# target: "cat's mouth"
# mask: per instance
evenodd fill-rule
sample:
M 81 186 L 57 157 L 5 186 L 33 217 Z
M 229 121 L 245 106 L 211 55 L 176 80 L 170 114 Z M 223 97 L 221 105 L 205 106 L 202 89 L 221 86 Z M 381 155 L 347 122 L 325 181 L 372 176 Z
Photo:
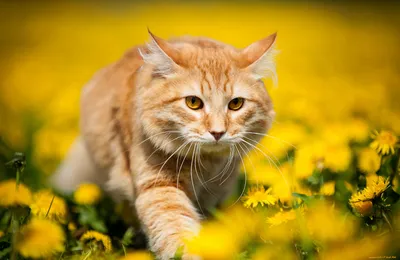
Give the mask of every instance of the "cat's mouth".
M 232 144 L 225 142 L 206 142 L 208 143 L 203 143 L 201 146 L 201 150 L 205 152 L 212 153 L 219 152 L 217 153 L 229 152 L 230 148 L 231 148 Z

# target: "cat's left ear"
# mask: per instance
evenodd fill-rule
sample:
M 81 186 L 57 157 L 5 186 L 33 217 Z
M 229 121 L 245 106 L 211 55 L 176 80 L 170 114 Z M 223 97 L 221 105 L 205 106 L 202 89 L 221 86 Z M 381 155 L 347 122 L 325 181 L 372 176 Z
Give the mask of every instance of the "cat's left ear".
M 155 71 L 158 75 L 166 77 L 174 73 L 175 70 L 179 67 L 179 63 L 180 57 L 178 50 L 170 43 L 159 37 L 155 35 L 149 30 L 148 31 L 150 37 L 150 41 L 147 45 L 147 52 L 139 51 L 144 61 L 145 62 L 154 65 Z
M 253 43 L 247 47 L 242 50 L 240 54 L 241 67 L 252 74 L 255 78 L 259 79 L 267 77 L 272 77 L 272 80 L 276 83 L 277 78 L 276 75 L 276 70 L 274 58 L 276 51 L 274 47 L 276 40 L 277 33 L 275 33 L 263 39 Z

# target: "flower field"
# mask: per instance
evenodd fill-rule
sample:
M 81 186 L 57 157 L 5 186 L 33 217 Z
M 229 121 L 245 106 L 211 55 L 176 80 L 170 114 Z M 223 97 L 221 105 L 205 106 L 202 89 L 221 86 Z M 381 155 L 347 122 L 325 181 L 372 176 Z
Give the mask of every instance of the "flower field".
M 188 251 L 205 259 L 343 259 L 396 258 L 400 252 L 400 61 L 399 5 L 297 3 L 293 2 L 267 4 L 255 1 L 250 3 L 229 2 L 128 4 L 67 2 L 37 4 L 12 2 L 0 4 L 0 150 L 0 259 L 46 258 L 51 259 L 153 259 L 153 255 L 145 249 L 145 238 L 138 228 L 138 223 L 125 203 L 114 203 L 97 185 L 84 183 L 71 196 L 60 195 L 45 183 L 78 135 L 79 94 L 82 87 L 98 69 L 118 59 L 128 47 L 148 41 L 147 27 L 163 38 L 186 34 L 206 36 L 241 47 L 277 31 L 277 47 L 280 52 L 277 57 L 278 83 L 275 87 L 269 80 L 265 81 L 277 114 L 273 127 L 258 145 L 250 138 L 245 141 L 256 147 L 243 158 L 240 182 L 233 197 L 226 201 L 223 209 L 212 211 L 213 219 L 204 222 L 199 235 L 185 243 Z M 181 259 L 179 250 L 175 259 Z

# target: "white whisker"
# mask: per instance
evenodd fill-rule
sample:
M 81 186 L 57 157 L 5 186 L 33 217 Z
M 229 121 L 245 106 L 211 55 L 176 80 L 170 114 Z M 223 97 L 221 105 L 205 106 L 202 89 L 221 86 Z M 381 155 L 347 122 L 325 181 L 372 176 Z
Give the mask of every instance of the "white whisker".
M 242 132 L 245 134 L 250 134 L 257 135 L 265 137 L 269 137 L 270 138 L 275 139 L 292 147 L 296 149 L 298 148 L 294 145 L 284 140 L 279 138 L 265 133 L 263 134 L 264 133 L 250 132 Z
M 190 143 L 190 145 L 185 155 L 179 168 L 178 174 L 177 177 L 177 189 L 178 187 L 180 174 L 186 158 L 193 144 L 194 143 Z
M 236 201 L 230 206 L 228 207 L 230 208 L 234 206 L 242 197 L 246 189 L 247 181 L 247 173 L 245 165 L 242 157 L 240 153 L 240 152 L 236 146 L 234 146 L 238 153 L 242 163 L 244 170 L 245 177 L 244 180 L 244 186 L 240 195 Z M 244 149 L 243 152 L 245 152 Z
M 204 177 L 200 168 L 199 170 L 201 177 L 200 179 L 200 177 L 197 170 L 198 160 L 198 156 L 200 152 L 200 146 L 201 145 L 197 144 L 195 146 L 195 156 L 194 154 L 195 159 L 194 166 L 194 170 L 198 179 L 200 182 L 200 183 L 207 192 L 212 195 L 215 196 L 215 195 L 207 186 L 204 181 Z
M 254 145 L 250 144 L 252 143 L 246 142 L 246 141 L 242 139 L 242 141 L 253 147 L 255 149 L 260 152 L 267 158 L 271 165 L 271 161 L 272 162 L 278 171 L 285 182 L 286 186 L 290 189 L 289 182 L 288 184 L 287 180 L 283 174 L 281 170 L 273 160 L 260 149 Z M 272 165 L 271 166 L 272 168 Z
M 220 186 L 229 179 L 235 167 L 232 167 L 229 172 L 228 176 L 223 180 L 222 179 L 222 178 L 229 169 L 234 159 L 235 150 L 233 150 L 231 163 L 230 164 L 226 171 L 220 179 L 220 184 L 219 184 Z M 230 146 L 233 147 L 235 147 L 235 145 Z
M 193 155 L 191 159 L 190 174 L 191 182 L 196 201 L 202 214 L 205 215 L 203 211 L 197 195 L 196 190 L 194 183 L 193 176 L 193 157 L 194 157 Z
M 158 181 L 158 177 L 163 168 L 170 159 L 183 147 L 188 143 L 188 141 L 184 143 L 183 143 L 178 149 L 167 158 L 161 167 L 158 173 L 157 172 L 156 181 L 154 185 L 156 185 Z
M 159 148 L 158 148 L 151 153 L 145 161 L 145 163 L 158 151 L 162 149 L 161 147 Z M 180 136 L 176 138 L 174 138 L 174 139 L 167 142 L 167 144 L 168 144 L 180 138 L 184 138 Z

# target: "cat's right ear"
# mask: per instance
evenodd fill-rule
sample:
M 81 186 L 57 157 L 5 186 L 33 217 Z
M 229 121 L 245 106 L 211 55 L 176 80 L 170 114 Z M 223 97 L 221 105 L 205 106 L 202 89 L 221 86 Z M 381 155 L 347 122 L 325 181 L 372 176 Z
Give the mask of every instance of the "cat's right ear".
M 180 56 L 178 51 L 173 45 L 161 38 L 155 35 L 149 30 L 148 31 L 150 37 L 150 41 L 147 45 L 147 51 L 140 50 L 140 54 L 146 64 L 147 63 L 153 65 L 155 69 L 155 73 L 160 76 L 165 77 L 171 76 L 178 67 Z

